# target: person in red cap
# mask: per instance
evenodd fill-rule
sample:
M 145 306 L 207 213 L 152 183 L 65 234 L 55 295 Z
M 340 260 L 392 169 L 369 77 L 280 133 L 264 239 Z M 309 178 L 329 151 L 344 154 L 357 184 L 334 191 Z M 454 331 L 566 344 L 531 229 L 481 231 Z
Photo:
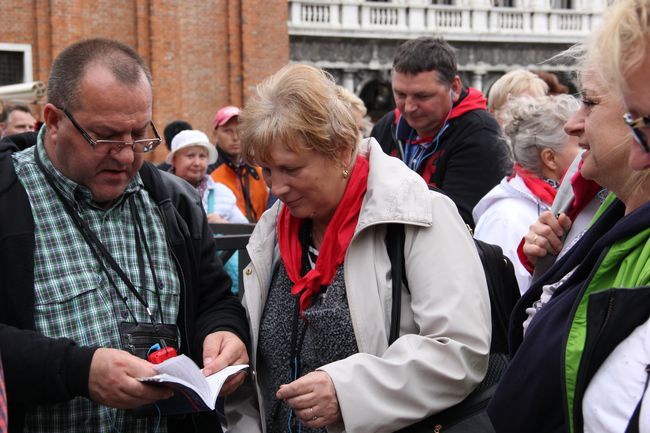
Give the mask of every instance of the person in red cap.
M 240 108 L 232 106 L 226 106 L 218 110 L 215 116 L 213 133 L 219 153 L 216 167 L 211 174 L 212 179 L 216 182 L 225 184 L 232 190 L 237 199 L 237 205 L 251 223 L 256 223 L 266 209 L 269 193 L 259 167 L 248 165 L 241 160 L 241 152 L 239 136 L 237 128 L 239 121 Z

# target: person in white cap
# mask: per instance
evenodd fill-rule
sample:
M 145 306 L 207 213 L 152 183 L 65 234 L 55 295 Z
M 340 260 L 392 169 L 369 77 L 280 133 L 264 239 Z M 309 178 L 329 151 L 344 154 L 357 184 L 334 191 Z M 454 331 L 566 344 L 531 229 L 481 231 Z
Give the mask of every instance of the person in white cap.
M 208 165 L 213 163 L 217 160 L 218 154 L 216 148 L 210 143 L 206 134 L 197 130 L 184 130 L 177 134 L 172 141 L 171 151 L 167 157 L 166 162 L 171 165 L 170 171 L 188 182 L 197 189 L 202 199 L 202 203 L 210 223 L 228 222 L 235 223 L 249 223 L 236 204 L 236 198 L 232 191 L 225 185 L 213 181 L 207 174 Z

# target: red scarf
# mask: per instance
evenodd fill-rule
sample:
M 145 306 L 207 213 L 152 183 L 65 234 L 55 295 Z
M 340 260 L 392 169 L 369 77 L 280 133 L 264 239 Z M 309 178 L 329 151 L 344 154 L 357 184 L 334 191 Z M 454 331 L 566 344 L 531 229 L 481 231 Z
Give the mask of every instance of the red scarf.
M 514 172 L 521 177 L 528 189 L 537 197 L 550 206 L 552 204 L 557 192 L 555 188 L 545 181 L 534 174 L 527 170 L 517 163 L 514 167 Z
M 573 223 L 582 210 L 589 204 L 601 188 L 595 181 L 585 179 L 581 174 L 580 170 L 584 161 L 580 161 L 579 167 L 572 177 L 571 181 L 574 197 L 571 207 L 567 210 L 566 214 Z M 523 246 L 525 242 L 525 238 L 522 238 L 517 249 L 517 254 L 524 267 L 532 274 L 534 270 L 534 266 L 527 258 L 523 251 Z
M 581 168 L 584 161 L 582 159 L 579 164 L 580 164 L 578 169 L 571 179 L 574 195 L 574 199 L 571 206 L 566 213 L 573 222 L 578 215 L 592 200 L 601 188 L 601 186 L 594 181 L 585 179 L 581 174 Z
M 300 294 L 300 313 L 310 306 L 313 295 L 317 294 L 322 286 L 327 286 L 332 282 L 338 266 L 343 263 L 344 258 L 358 221 L 361 205 L 366 192 L 369 167 L 368 160 L 358 155 L 346 188 L 333 216 L 328 225 L 321 244 L 317 260 L 314 268 L 301 277 L 302 249 L 298 235 L 303 220 L 292 216 L 287 207 L 283 206 L 279 216 L 277 227 L 278 239 L 281 256 L 289 277 L 294 284 L 292 291 L 293 296 Z

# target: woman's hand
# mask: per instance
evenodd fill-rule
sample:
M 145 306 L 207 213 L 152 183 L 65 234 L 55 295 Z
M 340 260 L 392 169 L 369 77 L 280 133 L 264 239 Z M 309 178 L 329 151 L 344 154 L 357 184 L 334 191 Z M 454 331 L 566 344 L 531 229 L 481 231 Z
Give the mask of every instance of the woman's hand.
M 288 384 L 281 385 L 276 394 L 276 398 L 285 401 L 299 418 L 304 425 L 310 428 L 321 428 L 341 420 L 341 414 L 334 385 L 330 377 L 326 372 L 320 371 L 314 371 Z
M 523 252 L 531 263 L 535 264 L 538 258 L 546 256 L 549 253 L 553 255 L 559 254 L 563 247 L 562 236 L 571 228 L 572 222 L 563 212 L 557 219 L 550 211 L 545 211 L 539 217 L 537 221 L 530 226 L 530 231 L 524 238 Z
M 228 221 L 216 213 L 211 213 L 213 214 L 208 214 L 207 217 L 209 223 L 228 223 Z

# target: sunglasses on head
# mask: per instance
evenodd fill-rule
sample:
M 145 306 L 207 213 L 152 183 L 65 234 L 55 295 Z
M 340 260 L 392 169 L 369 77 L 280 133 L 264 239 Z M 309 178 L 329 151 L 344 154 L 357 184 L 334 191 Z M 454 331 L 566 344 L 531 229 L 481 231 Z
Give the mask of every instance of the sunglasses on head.
M 650 116 L 635 118 L 634 119 L 630 113 L 625 113 L 623 117 L 624 121 L 630 128 L 632 132 L 634 138 L 642 147 L 646 153 L 650 153 L 650 149 L 648 143 L 648 139 L 645 133 L 640 129 L 646 127 L 650 127 Z

